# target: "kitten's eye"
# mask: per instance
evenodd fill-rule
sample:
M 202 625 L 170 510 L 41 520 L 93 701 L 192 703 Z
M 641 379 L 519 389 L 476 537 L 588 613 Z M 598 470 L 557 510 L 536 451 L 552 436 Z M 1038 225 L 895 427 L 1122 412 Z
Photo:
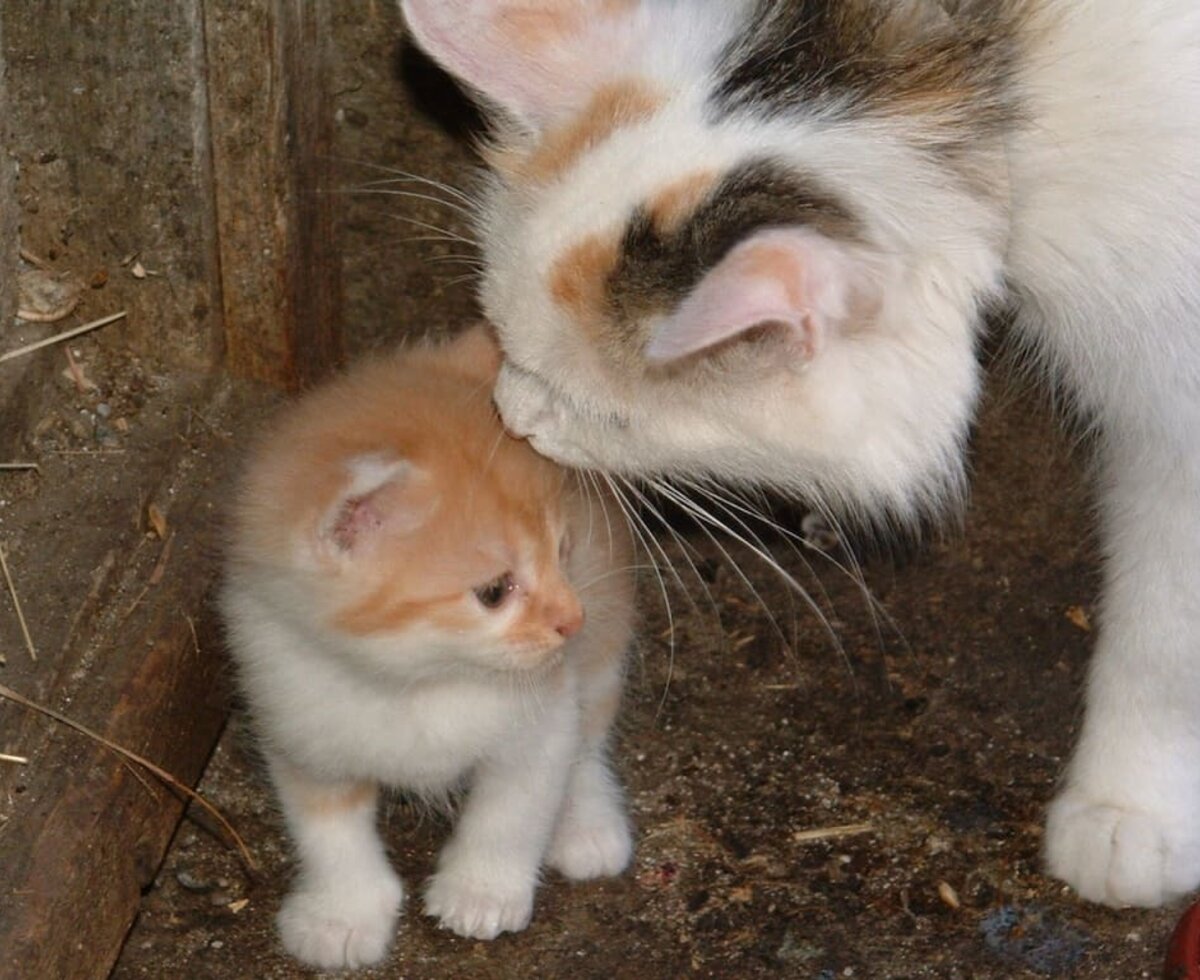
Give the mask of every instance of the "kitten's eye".
M 480 604 L 489 609 L 496 609 L 502 605 L 516 586 L 511 573 L 507 572 L 482 587 L 477 587 L 473 591 Z

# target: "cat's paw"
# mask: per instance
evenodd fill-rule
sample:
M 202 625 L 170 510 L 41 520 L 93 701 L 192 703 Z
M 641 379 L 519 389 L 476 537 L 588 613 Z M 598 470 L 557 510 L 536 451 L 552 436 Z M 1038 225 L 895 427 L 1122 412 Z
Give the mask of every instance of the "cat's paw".
M 435 874 L 428 884 L 425 894 L 425 913 L 437 918 L 442 926 L 466 938 L 490 940 L 502 933 L 522 931 L 529 924 L 532 914 L 535 881 L 532 876 L 472 873 L 446 869 Z
M 393 876 L 364 885 L 356 882 L 356 888 L 320 889 L 300 889 L 287 896 L 277 917 L 277 923 L 282 943 L 289 953 L 306 964 L 324 969 L 354 968 L 376 964 L 384 958 L 392 941 L 403 895 L 402 884 Z
M 547 864 L 568 878 L 574 880 L 584 880 L 618 875 L 628 867 L 632 854 L 632 838 L 628 821 L 619 803 L 609 800 L 594 800 L 580 805 L 569 805 L 560 819 L 547 858 Z
M 1200 823 L 1186 814 L 1162 815 L 1151 810 L 1116 806 L 1076 789 L 1068 789 L 1053 802 L 1048 813 L 1045 846 L 1048 871 L 1068 884 L 1087 900 L 1118 907 L 1130 906 L 1151 907 L 1166 903 L 1200 886 Z

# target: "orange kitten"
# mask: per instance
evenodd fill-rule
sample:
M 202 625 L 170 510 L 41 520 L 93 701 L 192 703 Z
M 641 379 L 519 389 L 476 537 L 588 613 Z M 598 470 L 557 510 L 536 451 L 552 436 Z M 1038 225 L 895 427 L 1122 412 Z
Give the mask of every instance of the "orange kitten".
M 437 796 L 465 782 L 469 790 L 458 825 L 425 892 L 425 911 L 461 935 L 484 939 L 527 926 L 542 862 L 576 879 L 619 873 L 629 862 L 632 842 L 619 788 L 606 759 L 606 742 L 619 699 L 633 610 L 632 574 L 626 528 L 601 499 L 580 493 L 577 479 L 502 431 L 490 398 L 500 356 L 488 332 L 477 327 L 450 344 L 419 346 L 367 363 L 289 407 L 257 446 L 238 496 L 222 605 L 235 658 L 299 860 L 299 877 L 277 918 L 283 943 L 300 960 L 329 969 L 377 963 L 389 947 L 404 892 L 375 828 L 378 784 Z

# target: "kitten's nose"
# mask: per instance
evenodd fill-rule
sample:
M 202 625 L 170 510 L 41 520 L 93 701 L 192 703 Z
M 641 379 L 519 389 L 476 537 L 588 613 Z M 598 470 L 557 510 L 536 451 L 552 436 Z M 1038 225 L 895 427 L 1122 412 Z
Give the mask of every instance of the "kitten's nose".
M 584 611 L 577 601 L 563 608 L 557 613 L 555 631 L 565 639 L 570 637 L 579 632 L 584 622 Z

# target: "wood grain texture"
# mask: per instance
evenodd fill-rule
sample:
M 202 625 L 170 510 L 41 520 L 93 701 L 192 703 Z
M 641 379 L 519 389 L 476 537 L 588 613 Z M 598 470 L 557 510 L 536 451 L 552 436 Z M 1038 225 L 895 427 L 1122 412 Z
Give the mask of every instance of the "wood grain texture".
M 329 11 L 323 0 L 264 0 L 249 4 L 232 0 L 205 0 L 212 142 L 227 364 L 231 373 L 295 389 L 321 376 L 341 359 L 338 331 L 339 267 L 333 248 L 334 200 L 330 183 L 333 114 L 327 94 Z

